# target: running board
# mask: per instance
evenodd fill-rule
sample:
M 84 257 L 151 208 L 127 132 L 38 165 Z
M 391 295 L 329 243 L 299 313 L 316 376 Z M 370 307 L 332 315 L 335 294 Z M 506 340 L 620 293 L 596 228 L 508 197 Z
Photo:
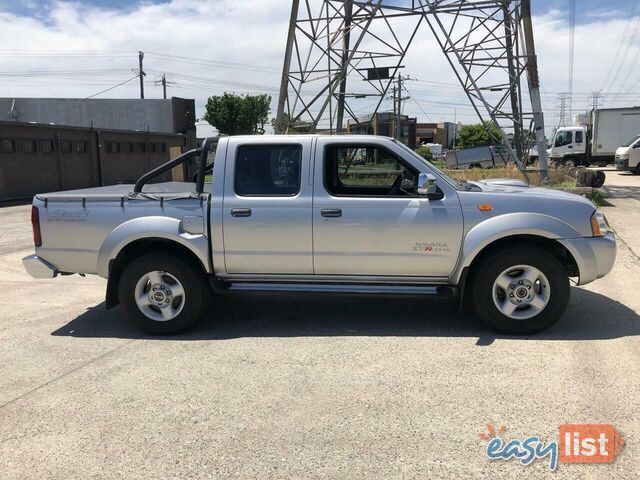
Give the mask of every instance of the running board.
M 277 292 L 298 292 L 321 293 L 343 293 L 366 294 L 389 294 L 410 295 L 453 296 L 455 288 L 447 286 L 400 285 L 358 284 L 351 285 L 347 284 L 316 284 L 302 283 L 298 284 L 294 283 L 261 283 L 240 282 L 229 285 L 229 291 Z

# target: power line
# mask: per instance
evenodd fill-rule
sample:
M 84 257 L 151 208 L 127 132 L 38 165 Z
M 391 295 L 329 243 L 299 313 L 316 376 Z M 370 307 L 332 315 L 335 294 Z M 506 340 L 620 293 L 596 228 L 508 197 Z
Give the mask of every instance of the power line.
M 633 21 L 638 4 L 640 0 L 635 0 L 629 16 L 626 23 L 625 28 L 623 32 L 619 42 L 620 48 L 616 49 L 616 53 L 609 69 L 605 81 L 602 86 L 601 91 L 606 91 L 606 87 L 608 86 L 608 83 L 620 57 L 623 47 L 626 42 L 631 23 Z M 613 86 L 613 81 L 610 86 Z
M 271 72 L 280 74 L 281 70 L 277 68 L 236 62 L 220 61 L 209 60 L 200 58 L 191 57 L 153 52 L 145 52 L 149 55 L 164 58 L 173 61 L 183 63 L 201 65 L 208 65 L 218 67 L 222 67 L 261 72 Z
M 617 69 L 616 70 L 613 79 L 609 85 L 609 89 L 614 87 L 623 68 L 626 64 L 627 55 L 628 55 L 633 44 L 634 43 L 640 28 L 640 16 L 635 18 L 635 27 L 631 35 L 624 46 L 620 47 L 625 49 L 624 50 Z M 622 90 L 622 85 L 619 85 L 617 89 Z
M 117 84 L 111 87 L 94 94 L 87 97 L 85 98 L 89 99 L 107 92 L 127 83 L 135 79 L 139 78 L 139 75 L 136 75 L 123 82 Z
M 568 94 L 568 110 L 570 118 L 572 114 L 572 101 L 573 85 L 574 63 L 575 39 L 576 8 L 576 0 L 570 0 L 570 28 L 569 51 L 569 71 Z
M 431 123 L 432 119 L 431 118 L 417 101 L 405 85 L 404 84 L 404 88 L 405 90 L 408 94 L 410 98 L 419 108 Z

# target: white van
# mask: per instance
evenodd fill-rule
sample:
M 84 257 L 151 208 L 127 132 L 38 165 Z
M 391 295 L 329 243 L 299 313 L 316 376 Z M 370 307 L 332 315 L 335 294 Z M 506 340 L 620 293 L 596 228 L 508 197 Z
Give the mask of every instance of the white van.
M 640 135 L 637 135 L 616 150 L 615 161 L 616 170 L 630 171 L 640 176 Z

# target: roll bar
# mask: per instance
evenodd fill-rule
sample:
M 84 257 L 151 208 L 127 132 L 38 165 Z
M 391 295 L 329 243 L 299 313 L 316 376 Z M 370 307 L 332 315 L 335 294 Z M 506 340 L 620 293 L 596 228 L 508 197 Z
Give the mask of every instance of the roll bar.
M 199 156 L 200 160 L 197 173 L 196 189 L 196 193 L 202 193 L 204 188 L 204 181 L 205 177 L 204 173 L 206 166 L 207 155 L 212 144 L 217 144 L 219 138 L 207 138 L 200 148 L 193 149 L 182 154 L 174 159 L 167 162 L 151 170 L 140 177 L 135 184 L 133 194 L 141 193 L 144 186 L 152 179 L 186 162 L 194 157 Z
M 199 163 L 198 173 L 197 177 L 196 186 L 196 193 L 202 193 L 204 189 L 205 173 L 207 157 L 211 146 L 218 143 L 220 137 L 210 137 L 205 139 L 201 147 L 201 159 Z

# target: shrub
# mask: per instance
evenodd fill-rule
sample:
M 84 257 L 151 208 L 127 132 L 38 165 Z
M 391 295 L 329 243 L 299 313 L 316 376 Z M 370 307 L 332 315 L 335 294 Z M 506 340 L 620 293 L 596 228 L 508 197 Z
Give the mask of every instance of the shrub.
M 432 162 L 434 159 L 433 155 L 430 148 L 427 146 L 422 145 L 424 146 L 421 146 L 416 149 L 416 153 L 428 161 Z

